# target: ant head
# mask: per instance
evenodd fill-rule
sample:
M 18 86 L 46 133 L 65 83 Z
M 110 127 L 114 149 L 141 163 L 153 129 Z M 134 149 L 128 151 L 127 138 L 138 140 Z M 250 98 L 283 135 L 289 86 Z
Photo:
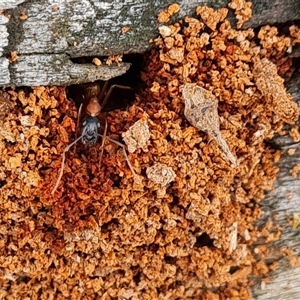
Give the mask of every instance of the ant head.
M 93 145 L 97 142 L 98 136 L 98 132 L 100 128 L 100 122 L 98 118 L 93 116 L 88 116 L 83 120 L 82 125 L 82 133 L 81 131 L 82 137 L 82 143 L 84 144 Z

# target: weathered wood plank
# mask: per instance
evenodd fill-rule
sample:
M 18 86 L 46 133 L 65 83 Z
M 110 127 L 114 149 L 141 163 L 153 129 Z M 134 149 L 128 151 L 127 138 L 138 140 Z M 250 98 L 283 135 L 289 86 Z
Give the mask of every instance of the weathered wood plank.
M 6 17 L 2 15 L 0 15 L 0 55 L 2 56 L 4 48 L 5 47 L 8 45 L 8 34 L 6 25 L 9 19 Z
M 272 278 L 270 284 L 268 284 L 263 288 L 258 287 L 253 294 L 253 296 L 257 300 L 298 300 L 300 293 L 299 277 L 300 268 L 292 269 L 288 266 L 283 265 L 280 267 L 286 271 L 280 274 L 276 272 Z
M 24 0 L 1 0 L 0 3 L 0 10 L 15 8 L 18 5 L 26 1 Z
M 296 299 L 300 299 L 300 267 L 296 268 L 291 268 L 286 258 L 283 258 L 279 250 L 288 247 L 294 251 L 294 254 L 300 256 L 300 228 L 293 230 L 291 224 L 288 220 L 292 220 L 294 211 L 300 215 L 300 177 L 293 178 L 290 171 L 295 165 L 300 164 L 300 144 L 292 140 L 288 133 L 284 136 L 275 138 L 271 141 L 274 146 L 284 150 L 284 154 L 278 165 L 280 169 L 279 175 L 274 187 L 274 191 L 268 194 L 265 200 L 261 203 L 264 213 L 264 215 L 259 223 L 264 225 L 269 217 L 278 216 L 276 223 L 280 225 L 282 229 L 282 234 L 279 240 L 267 246 L 271 251 L 268 261 L 279 261 L 279 265 L 277 269 L 270 274 L 270 283 L 265 285 L 262 290 L 260 283 L 253 287 L 253 295 L 256 300 L 271 300 L 278 299 L 283 300 Z M 300 104 L 300 76 L 297 75 L 285 85 L 297 103 Z M 294 155 L 288 155 L 287 150 L 295 147 L 296 151 Z
M 1 59 L 0 57 L 0 75 L 1 73 L 0 80 L 0 86 L 2 85 L 6 85 L 11 82 L 9 68 L 8 70 L 9 63 L 8 59 L 2 57 Z
M 99 66 L 96 66 L 92 64 L 78 64 L 72 63 L 68 56 L 64 54 L 42 55 L 31 55 L 28 57 L 24 55 L 19 57 L 17 63 L 10 64 L 11 81 L 18 86 L 33 86 L 37 85 L 57 85 L 76 84 L 82 82 L 92 82 L 98 80 L 108 80 L 111 78 L 124 74 L 130 68 L 130 63 L 121 63 L 120 66 L 113 65 L 109 66 L 104 64 Z
M 123 53 L 142 52 L 149 49 L 149 39 L 156 37 L 158 33 L 157 29 L 159 25 L 156 20 L 158 12 L 162 10 L 174 1 L 167 0 L 161 1 L 151 1 L 141 0 L 132 2 L 118 1 L 103 1 L 99 2 L 87 0 L 67 2 L 45 0 L 25 3 L 12 11 L 12 18 L 8 26 L 11 37 L 11 42 L 8 51 L 16 51 L 20 54 L 43 53 L 68 53 L 71 57 L 88 56 L 94 55 L 105 56 Z M 299 18 L 300 3 L 281 1 L 264 1 L 264 5 L 259 1 L 254 1 L 254 15 L 246 26 L 255 27 L 262 24 L 280 22 Z M 178 1 L 182 8 L 174 19 L 180 19 L 186 15 L 194 15 L 196 6 L 209 4 L 215 7 L 226 7 L 229 1 L 196 1 L 192 2 Z M 20 13 L 26 13 L 28 19 L 24 21 L 19 20 Z M 122 33 L 122 28 L 127 26 L 131 28 L 126 34 Z
M 244 24 L 246 28 L 252 27 L 256 27 L 268 24 L 283 23 L 288 21 L 300 19 L 300 3 L 298 0 L 284 1 L 279 0 L 275 1 L 271 1 L 267 0 L 268 1 L 251 1 L 253 4 L 252 8 L 253 12 L 253 16 L 249 21 Z
M 6 12 L 11 16 L 7 25 L 9 36 L 9 45 L 5 47 L 3 56 L 7 57 L 12 51 L 16 51 L 20 59 L 22 55 L 26 55 L 27 65 L 32 64 L 36 61 L 29 56 L 33 54 L 47 55 L 58 54 L 67 54 L 72 58 L 86 56 L 105 56 L 123 53 L 142 53 L 151 47 L 149 40 L 158 36 L 158 29 L 157 14 L 175 1 L 171 0 L 151 0 L 123 1 L 119 0 L 111 1 L 95 1 L 87 0 L 77 1 L 43 0 L 41 1 L 27 1 L 15 8 Z M 299 18 L 300 2 L 280 0 L 275 2 L 271 0 L 263 1 L 253 0 L 254 12 L 252 19 L 246 24 L 247 28 L 269 23 L 283 22 Z M 193 15 L 196 7 L 200 5 L 207 5 L 215 8 L 226 7 L 229 1 L 190 1 L 182 0 L 177 2 L 181 7 L 181 11 L 173 17 L 172 21 L 180 19 L 187 15 Z M 56 78 L 60 78 L 59 73 L 52 78 L 55 66 L 44 65 L 42 70 L 45 74 L 49 73 L 47 84 L 60 84 L 61 81 L 55 82 Z M 32 82 L 31 78 L 20 78 L 16 81 L 17 76 L 26 76 L 26 73 L 18 73 L 11 76 L 11 81 L 2 84 L 26 85 L 27 82 Z M 11 1 L 5 7 L 14 6 L 21 1 Z M 37 77 L 34 85 L 41 85 L 45 83 L 44 79 L 40 82 Z M 17 61 L 13 69 L 6 71 L 12 72 L 20 68 Z M 123 27 L 128 27 L 129 31 L 125 33 L 121 32 Z M 28 17 L 21 20 L 19 16 L 23 13 Z M 83 74 L 82 83 L 86 78 Z M 35 70 L 39 66 L 33 66 Z M 80 77 L 78 73 L 78 83 Z

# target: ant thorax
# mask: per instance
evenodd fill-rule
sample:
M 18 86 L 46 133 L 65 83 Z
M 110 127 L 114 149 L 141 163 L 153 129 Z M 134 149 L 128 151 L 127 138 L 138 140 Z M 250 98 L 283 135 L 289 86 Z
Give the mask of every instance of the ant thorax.
M 83 144 L 93 145 L 97 142 L 98 136 L 98 132 L 100 128 L 100 122 L 98 118 L 96 117 L 90 116 L 86 116 L 83 121 L 82 124 L 82 130 L 81 132 L 82 138 L 81 140 Z

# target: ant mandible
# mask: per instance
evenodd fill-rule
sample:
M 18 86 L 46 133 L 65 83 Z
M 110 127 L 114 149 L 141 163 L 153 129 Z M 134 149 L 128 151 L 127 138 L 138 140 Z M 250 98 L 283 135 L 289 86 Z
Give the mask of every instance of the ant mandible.
M 85 108 L 85 113 L 86 115 L 80 125 L 80 120 L 83 109 L 83 103 L 81 103 L 79 108 L 77 120 L 77 130 L 81 126 L 80 135 L 81 136 L 77 137 L 77 131 L 75 140 L 65 148 L 62 154 L 62 161 L 60 171 L 55 185 L 51 192 L 52 196 L 54 194 L 58 187 L 62 177 L 64 168 L 66 152 L 68 152 L 72 146 L 76 145 L 79 140 L 85 145 L 90 146 L 94 145 L 97 141 L 100 136 L 102 139 L 101 150 L 99 160 L 99 164 L 101 163 L 103 154 L 105 140 L 107 140 L 121 147 L 122 147 L 125 158 L 132 173 L 135 175 L 135 172 L 130 162 L 126 152 L 125 146 L 121 143 L 117 141 L 106 136 L 107 132 L 107 124 L 106 115 L 101 112 L 103 108 L 109 99 L 114 88 L 129 90 L 133 88 L 126 86 L 114 84 L 107 90 L 109 81 L 105 81 L 105 82 L 102 88 L 100 88 L 100 85 L 96 83 L 91 83 L 83 85 L 84 94 L 82 99 L 87 100 L 87 104 Z M 104 122 L 104 130 L 103 135 L 99 133 L 101 126 L 100 120 Z

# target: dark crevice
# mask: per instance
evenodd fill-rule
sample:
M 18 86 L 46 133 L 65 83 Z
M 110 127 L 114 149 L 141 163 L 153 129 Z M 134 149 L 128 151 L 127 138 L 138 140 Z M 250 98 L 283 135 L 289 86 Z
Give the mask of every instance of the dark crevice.
M 213 244 L 214 240 L 210 238 L 208 234 L 206 233 L 201 234 L 199 237 L 198 236 L 195 244 L 195 247 L 199 248 L 202 247 L 206 246 L 209 247 L 213 247 Z
M 239 271 L 239 267 L 235 266 L 231 266 L 229 270 L 229 272 L 231 275 L 234 274 L 238 269 Z
M 164 259 L 167 264 L 175 264 L 176 262 L 176 258 L 171 256 L 165 255 L 164 254 Z
M 0 188 L 4 187 L 6 185 L 7 181 L 5 180 L 0 180 Z
M 118 219 L 114 218 L 110 221 L 105 223 L 101 226 L 101 231 L 104 233 L 109 231 L 113 228 L 110 227 L 114 226 L 118 226 L 119 222 L 118 223 Z
M 135 94 L 138 90 L 141 85 L 140 73 L 142 66 L 144 56 L 139 54 L 133 54 L 129 55 L 125 55 L 123 58 L 123 62 L 131 63 L 130 69 L 124 74 L 120 76 L 110 79 L 108 85 L 107 92 L 111 86 L 116 85 L 120 85 L 132 88 L 126 90 L 117 87 L 113 89 L 108 101 L 101 111 L 106 112 L 111 111 L 117 109 L 124 109 L 133 102 L 135 98 Z M 70 85 L 67 90 L 68 97 L 72 99 L 76 104 L 78 109 L 82 103 L 85 104 L 88 100 L 86 89 L 98 85 L 101 92 L 105 82 L 100 80 L 93 83 Z M 74 63 L 91 63 L 94 57 L 73 58 L 72 61 Z M 102 105 L 101 100 L 99 105 Z
M 31 279 L 32 278 L 26 275 L 21 275 L 23 276 L 19 276 L 16 281 L 17 284 L 21 284 L 19 283 L 23 282 L 27 284 Z

